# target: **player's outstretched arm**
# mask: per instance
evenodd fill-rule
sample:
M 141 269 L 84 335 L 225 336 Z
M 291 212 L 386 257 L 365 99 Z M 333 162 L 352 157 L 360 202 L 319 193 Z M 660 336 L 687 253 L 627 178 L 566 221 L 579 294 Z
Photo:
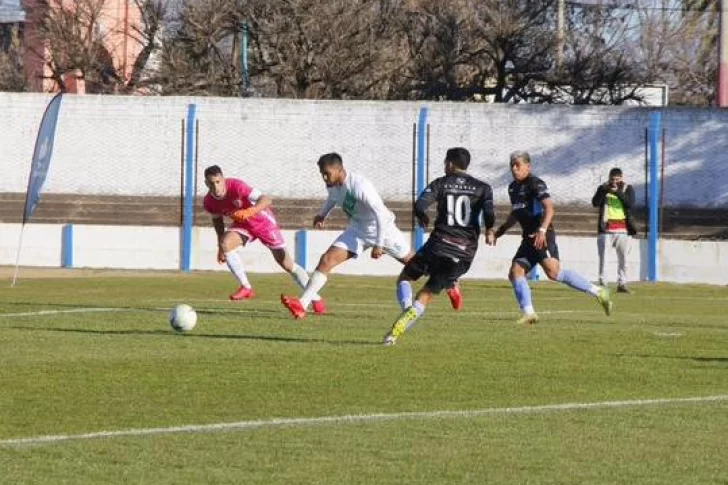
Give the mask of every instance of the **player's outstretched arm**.
M 272 205 L 272 200 L 267 194 L 262 194 L 258 196 L 254 205 L 248 208 L 239 210 L 232 214 L 232 219 L 236 222 L 241 222 L 254 216 L 268 208 Z
M 429 223 L 429 217 L 427 213 L 428 208 L 437 201 L 439 192 L 439 185 L 432 181 L 420 195 L 415 203 L 414 212 L 419 224 L 421 227 L 426 228 Z
M 493 236 L 493 240 L 492 244 L 495 245 L 496 240 L 502 236 L 512 227 L 518 222 L 513 212 L 511 212 L 508 217 L 506 221 L 494 232 Z
M 336 205 L 336 199 L 333 194 L 330 190 L 327 198 L 322 207 L 314 217 L 313 222 L 313 227 L 317 229 L 322 229 L 325 224 L 325 220 Z
M 554 215 L 554 204 L 550 198 L 546 197 L 540 201 L 544 210 L 544 214 L 539 229 L 533 236 L 534 241 L 533 244 L 536 249 L 540 250 L 546 248 L 546 233 L 550 225 Z

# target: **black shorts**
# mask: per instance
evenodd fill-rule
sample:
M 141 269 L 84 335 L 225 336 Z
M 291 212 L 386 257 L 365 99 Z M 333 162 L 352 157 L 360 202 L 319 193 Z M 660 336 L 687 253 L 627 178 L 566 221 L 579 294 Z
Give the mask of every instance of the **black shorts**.
M 517 263 L 523 267 L 528 271 L 539 264 L 545 259 L 552 258 L 559 260 L 559 256 L 558 247 L 556 243 L 556 234 L 552 231 L 546 231 L 546 248 L 538 250 L 533 246 L 533 238 L 528 237 L 524 237 L 512 261 Z
M 432 293 L 438 294 L 444 289 L 449 289 L 455 286 L 457 280 L 469 270 L 472 263 L 471 259 L 461 259 L 448 256 L 439 255 L 428 249 L 427 244 L 414 255 L 414 257 L 404 266 L 403 273 L 411 279 L 416 281 L 423 276 L 428 274 L 429 278 L 425 285 Z

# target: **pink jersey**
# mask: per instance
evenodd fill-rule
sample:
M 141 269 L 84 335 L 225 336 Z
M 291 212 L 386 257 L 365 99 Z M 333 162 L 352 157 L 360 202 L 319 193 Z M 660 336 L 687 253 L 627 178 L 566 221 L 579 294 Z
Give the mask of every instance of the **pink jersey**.
M 225 178 L 226 193 L 222 199 L 217 199 L 209 193 L 203 198 L 203 206 L 206 211 L 214 216 L 230 216 L 238 210 L 253 207 L 262 193 L 248 185 L 242 180 L 234 178 Z M 240 223 L 232 223 L 228 230 L 240 229 L 252 239 L 260 239 L 264 243 L 274 235 L 281 233 L 271 208 L 267 208 L 256 215 Z

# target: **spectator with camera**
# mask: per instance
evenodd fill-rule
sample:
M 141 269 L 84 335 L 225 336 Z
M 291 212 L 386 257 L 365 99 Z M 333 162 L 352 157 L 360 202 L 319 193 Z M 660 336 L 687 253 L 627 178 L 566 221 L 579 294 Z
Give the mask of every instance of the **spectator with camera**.
M 627 287 L 627 271 L 626 258 L 629 253 L 631 244 L 631 236 L 635 235 L 636 231 L 631 220 L 630 212 L 635 200 L 633 188 L 624 182 L 622 170 L 615 167 L 610 170 L 608 181 L 598 187 L 592 201 L 592 205 L 599 208 L 598 231 L 597 243 L 599 259 L 599 285 L 605 285 L 604 271 L 605 267 L 605 252 L 607 244 L 611 245 L 616 250 L 618 261 L 617 284 L 617 292 L 624 293 L 630 293 Z

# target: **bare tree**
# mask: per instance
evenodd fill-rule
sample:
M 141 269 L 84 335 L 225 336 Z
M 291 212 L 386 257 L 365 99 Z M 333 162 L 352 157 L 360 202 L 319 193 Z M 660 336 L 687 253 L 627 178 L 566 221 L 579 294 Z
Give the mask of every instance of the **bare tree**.
M 247 2 L 241 14 L 250 24 L 253 64 L 251 76 L 263 76 L 274 82 L 276 95 L 303 98 L 374 98 L 383 96 L 390 74 L 400 66 L 401 59 L 397 59 L 397 43 L 393 21 L 397 14 L 398 2 L 379 0 L 291 0 L 279 2 L 255 0 Z
M 115 67 L 108 36 L 115 32 L 105 27 L 105 16 L 106 0 L 71 0 L 60 2 L 46 0 L 33 7 L 40 10 L 39 15 L 38 36 L 44 40 L 44 48 L 33 53 L 45 61 L 50 73 L 49 77 L 63 90 L 67 88 L 64 74 L 78 70 L 85 81 L 87 92 L 106 93 L 129 91 L 136 87 L 151 53 L 156 47 L 154 41 L 164 15 L 166 0 L 135 0 L 142 14 L 142 24 L 132 27 L 134 35 L 131 40 L 141 43 L 141 54 L 133 64 L 128 84 L 121 65 Z
M 174 28 L 170 27 L 164 36 L 159 60 L 160 64 L 153 81 L 158 83 L 163 94 L 189 94 L 227 96 L 235 96 L 240 93 L 242 82 L 241 72 L 233 57 L 233 46 L 238 30 L 240 5 L 234 0 L 212 0 L 204 2 L 186 2 L 173 22 Z
M 6 91 L 17 92 L 26 90 L 27 84 L 23 74 L 22 63 L 21 48 L 19 32 L 17 25 L 7 24 L 0 24 L 0 91 Z
M 142 47 L 132 66 L 129 78 L 124 87 L 125 92 L 132 92 L 141 87 L 149 87 L 144 78 L 148 79 L 154 75 L 147 72 L 150 59 L 161 47 L 159 38 L 165 25 L 169 20 L 169 0 L 133 0 L 141 15 L 141 25 L 133 25 L 133 38 Z
M 631 9 L 599 4 L 595 5 L 572 5 L 568 17 L 569 31 L 565 38 L 565 58 L 561 68 L 547 76 L 542 83 L 532 86 L 531 101 L 539 102 L 579 104 L 603 104 L 616 105 L 631 101 L 641 102 L 644 98 L 639 89 L 650 81 L 650 76 L 639 59 L 635 57 L 631 39 L 636 28 L 634 21 L 636 17 Z
M 570 4 L 563 62 L 556 66 L 556 0 L 316 0 L 185 0 L 176 19 L 159 27 L 161 45 L 160 66 L 153 78 L 164 94 L 245 95 L 246 74 L 258 95 L 303 98 L 429 99 L 470 100 L 487 98 L 497 102 L 617 104 L 640 99 L 638 87 L 658 79 L 639 46 L 635 10 L 611 7 L 607 4 L 592 5 Z M 241 32 L 246 26 L 249 42 L 247 72 L 241 62 Z

